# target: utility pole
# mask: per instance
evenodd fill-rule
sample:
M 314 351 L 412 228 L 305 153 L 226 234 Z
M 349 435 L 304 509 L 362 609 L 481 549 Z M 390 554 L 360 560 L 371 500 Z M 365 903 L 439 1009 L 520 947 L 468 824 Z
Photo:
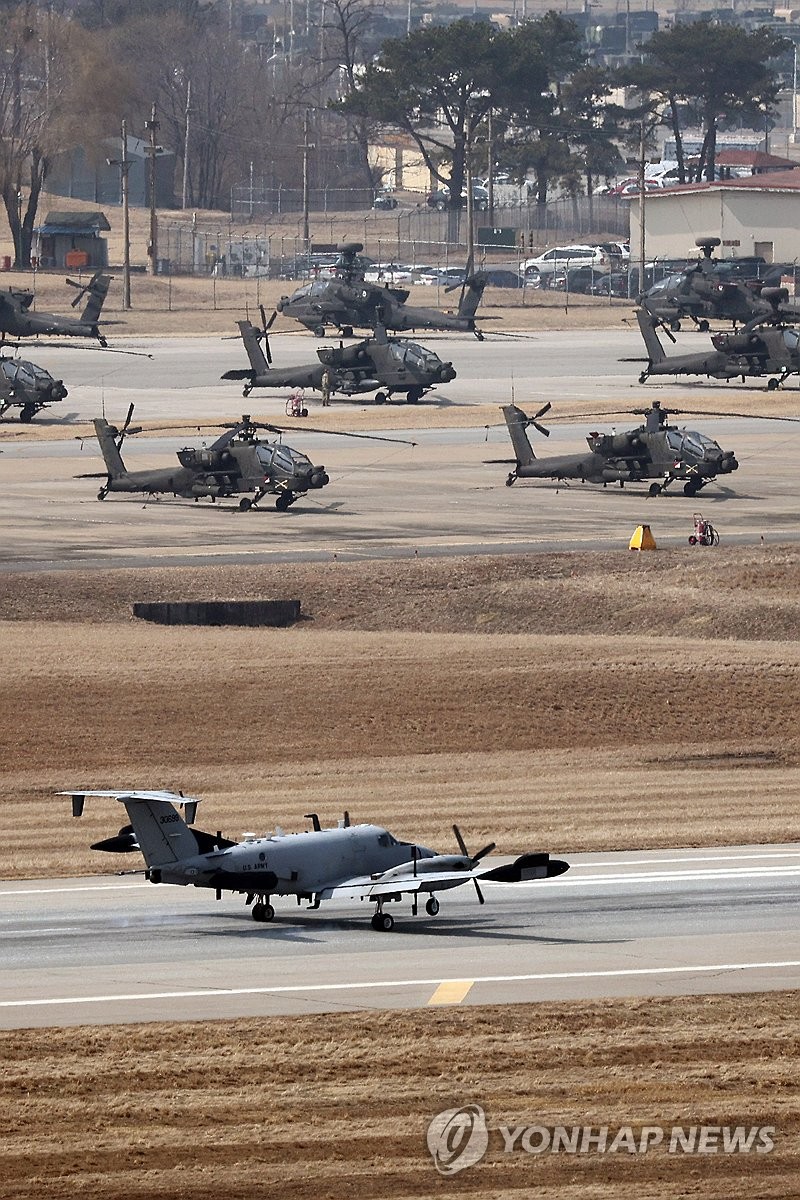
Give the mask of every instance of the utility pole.
M 119 162 L 121 181 L 121 194 L 123 214 L 123 310 L 130 310 L 131 306 L 130 281 L 130 238 L 129 205 L 129 181 L 128 177 L 131 163 L 127 156 L 127 124 L 124 118 L 121 124 L 122 157 Z
M 487 116 L 487 179 L 488 201 L 488 224 L 493 227 L 494 225 L 494 186 L 493 171 L 494 167 L 493 158 L 493 116 L 492 109 L 490 106 Z
M 303 238 L 305 251 L 308 252 L 309 246 L 309 152 L 314 143 L 309 143 L 309 112 L 307 108 L 304 113 L 303 128 L 302 163 L 302 193 L 303 215 Z
M 645 124 L 643 120 L 640 125 L 640 146 L 638 178 L 639 190 L 639 216 L 640 220 L 639 255 L 640 265 L 639 292 L 644 293 L 646 289 L 644 276 L 645 272 L 645 245 L 646 241 L 645 222 L 646 189 L 645 182 Z
M 121 133 L 122 155 L 121 159 L 107 159 L 107 165 L 112 166 L 118 166 L 120 170 L 120 188 L 123 216 L 123 309 L 127 311 L 131 309 L 130 282 L 130 235 L 129 212 L 129 171 L 133 160 L 128 159 L 127 152 L 127 123 L 124 118 L 121 123 Z
M 188 189 L 188 163 L 189 151 L 191 88 L 191 79 L 187 78 L 185 113 L 184 144 L 183 153 L 182 198 L 182 209 L 187 209 Z
M 156 115 L 156 103 L 153 101 L 150 120 L 145 122 L 145 127 L 149 134 L 149 146 L 148 151 L 150 162 L 149 174 L 150 196 L 150 235 L 147 252 L 150 262 L 150 272 L 154 277 L 157 273 L 158 251 L 158 234 L 156 204 L 156 158 L 159 148 L 156 142 L 156 135 L 159 124 Z

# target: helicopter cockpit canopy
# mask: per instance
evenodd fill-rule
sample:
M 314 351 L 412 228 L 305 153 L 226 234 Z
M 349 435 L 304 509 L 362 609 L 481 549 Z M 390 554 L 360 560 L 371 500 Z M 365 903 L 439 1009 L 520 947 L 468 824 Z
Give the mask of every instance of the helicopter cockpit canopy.
M 45 370 L 33 363 L 21 360 L 4 359 L 0 364 L 0 368 L 7 382 L 11 384 L 18 383 L 28 387 L 45 386 L 52 382 L 52 376 Z
M 274 444 L 260 444 L 255 447 L 256 456 L 260 466 L 265 472 L 276 470 L 291 476 L 307 470 L 311 467 L 311 460 L 305 455 L 290 447 L 276 443 Z
M 698 460 L 704 459 L 708 454 L 717 455 L 721 453 L 721 448 L 718 443 L 697 431 L 671 429 L 666 431 L 666 440 L 670 448 L 678 454 L 690 454 Z

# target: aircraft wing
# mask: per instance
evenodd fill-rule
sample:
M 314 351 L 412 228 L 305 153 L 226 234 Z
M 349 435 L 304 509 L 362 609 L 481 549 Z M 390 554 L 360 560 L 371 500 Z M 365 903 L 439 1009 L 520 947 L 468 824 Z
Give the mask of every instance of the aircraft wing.
M 371 899 L 408 893 L 431 892 L 453 888 L 472 881 L 488 881 L 514 883 L 553 878 L 569 869 L 568 864 L 558 859 L 553 859 L 546 853 L 523 855 L 509 863 L 494 867 L 486 866 L 468 869 L 425 870 L 425 860 L 419 860 L 414 870 L 414 864 L 408 864 L 407 869 L 394 868 L 377 877 L 356 877 L 342 881 L 324 890 L 320 898 L 352 898 Z

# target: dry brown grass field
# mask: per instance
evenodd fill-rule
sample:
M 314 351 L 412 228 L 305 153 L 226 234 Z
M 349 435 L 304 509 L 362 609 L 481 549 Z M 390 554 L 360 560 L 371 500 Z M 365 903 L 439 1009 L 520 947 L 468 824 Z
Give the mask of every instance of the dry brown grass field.
M 164 786 L 208 797 L 208 819 L 236 834 L 245 828 L 300 827 L 309 805 L 332 818 L 343 809 L 434 844 L 447 843 L 454 819 L 511 854 L 535 840 L 558 851 L 796 840 L 800 826 L 800 736 L 797 731 L 800 655 L 796 640 L 800 551 L 762 547 L 691 556 L 688 550 L 638 557 L 622 552 L 368 563 L 5 575 L 0 596 L 5 682 L 0 698 L 0 870 L 5 877 L 109 869 L 85 848 L 106 825 L 107 813 L 94 812 L 76 827 L 50 793 L 59 787 Z M 300 597 L 306 619 L 292 630 L 165 628 L 133 620 L 133 599 L 285 595 Z
M 800 1195 L 800 1123 L 796 1101 L 800 1030 L 797 993 L 531 1005 L 412 1013 L 355 1013 L 282 1019 L 15 1032 L 0 1034 L 3 1145 L 0 1151 L 0 1195 L 6 1200 L 66 1200 L 80 1193 L 101 1200 L 159 1196 L 169 1200 L 254 1200 L 279 1195 L 298 1200 L 398 1200 L 469 1197 L 485 1200 L 556 1196 L 561 1200 L 675 1200 L 679 1198 L 785 1200 Z M 499 1126 L 609 1126 L 609 1141 L 620 1128 L 665 1127 L 717 1126 L 772 1126 L 772 1153 L 669 1153 L 663 1144 L 647 1153 L 504 1153 Z M 483 1106 L 491 1133 L 484 1161 L 448 1179 L 437 1175 L 425 1145 L 426 1125 L 436 1113 L 469 1102 Z

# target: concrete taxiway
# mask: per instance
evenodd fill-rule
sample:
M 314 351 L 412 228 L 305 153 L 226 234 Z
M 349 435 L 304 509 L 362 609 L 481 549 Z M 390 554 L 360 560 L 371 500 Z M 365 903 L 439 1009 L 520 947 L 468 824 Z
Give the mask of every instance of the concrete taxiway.
M 498 406 L 513 396 L 530 412 L 550 398 L 556 412 L 577 401 L 641 407 L 657 399 L 680 406 L 688 394 L 705 408 L 741 406 L 756 413 L 767 402 L 764 389 L 678 384 L 638 386 L 634 368 L 617 360 L 638 353 L 638 332 L 621 331 L 540 334 L 519 340 L 431 339 L 438 352 L 458 363 L 459 378 L 429 401 L 438 407 L 496 405 L 497 426 L 486 429 L 486 408 L 477 410 L 474 427 L 429 427 L 407 406 L 407 427 L 389 432 L 418 442 L 416 447 L 344 439 L 310 432 L 316 410 L 285 439 L 329 470 L 331 485 L 278 515 L 267 499 L 263 510 L 241 515 L 235 500 L 216 504 L 113 494 L 102 504 L 95 498 L 101 480 L 76 477 L 104 470 L 94 439 L 41 440 L 17 421 L 3 421 L 0 570 L 243 562 L 625 547 L 636 524 L 650 523 L 660 546 L 686 546 L 694 509 L 700 508 L 720 531 L 724 544 L 790 541 L 800 537 L 796 468 L 800 445 L 800 424 L 705 417 L 687 421 L 737 453 L 741 468 L 691 501 L 680 492 L 649 500 L 644 489 L 528 481 L 506 488 L 507 463 L 511 448 Z M 42 364 L 70 381 L 71 396 L 35 421 L 68 429 L 102 412 L 120 421 L 135 400 L 135 422 L 166 419 L 219 420 L 247 410 L 268 420 L 284 420 L 285 394 L 254 394 L 243 400 L 236 384 L 213 382 L 225 369 L 242 363 L 241 344 L 216 338 L 142 340 L 129 345 L 152 351 L 153 360 L 54 347 L 36 350 Z M 179 446 L 208 444 L 217 435 L 210 431 L 129 438 L 123 450 L 130 470 L 170 465 Z M 549 440 L 533 435 L 536 452 L 541 456 L 585 450 L 586 425 L 553 425 Z M 288 364 L 313 359 L 314 339 L 283 334 L 273 340 L 274 361 Z M 339 429 L 346 429 L 361 403 L 337 403 L 332 410 Z M 622 416 L 592 422 L 601 428 L 634 426 L 638 418 Z M 793 390 L 782 401 L 791 411 Z
M 480 908 L 470 886 L 441 895 L 440 915 L 411 917 L 409 900 L 391 908 L 397 924 L 390 935 L 371 930 L 369 904 L 327 904 L 314 913 L 288 899 L 277 899 L 273 924 L 254 924 L 238 895 L 216 904 L 210 891 L 149 885 L 136 875 L 0 883 L 0 1028 L 208 1018 L 564 999 L 786 989 L 800 986 L 800 844 L 655 851 L 569 856 L 571 871 L 557 880 L 518 885 L 485 884 L 486 904 Z

